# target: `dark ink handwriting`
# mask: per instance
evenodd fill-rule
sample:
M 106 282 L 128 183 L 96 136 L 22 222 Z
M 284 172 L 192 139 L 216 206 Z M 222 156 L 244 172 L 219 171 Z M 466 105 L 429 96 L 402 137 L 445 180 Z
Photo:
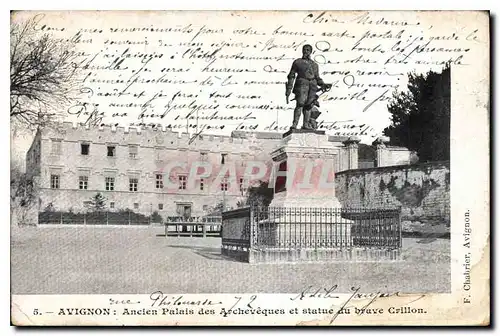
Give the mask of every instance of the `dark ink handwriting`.
M 135 304 L 139 304 L 142 302 L 133 300 L 128 299 L 124 300 L 125 299 L 117 299 L 109 298 L 109 304 L 112 305 L 122 305 Z
M 333 292 L 339 287 L 336 285 L 334 285 L 329 288 L 318 288 L 314 289 L 313 286 L 309 286 L 296 296 L 295 296 L 289 299 L 293 301 L 298 300 L 302 300 L 306 298 L 339 298 L 338 295 L 333 295 Z
M 43 33 L 49 32 L 62 42 L 71 42 L 77 46 L 71 53 L 71 64 L 75 72 L 82 69 L 82 82 L 85 87 L 75 103 L 67 111 L 69 116 L 84 120 L 86 124 L 98 125 L 111 121 L 106 118 L 120 119 L 125 122 L 170 124 L 173 128 L 194 131 L 199 137 L 200 131 L 237 129 L 249 131 L 267 129 L 277 131 L 286 130 L 285 121 L 291 118 L 293 107 L 275 98 L 283 89 L 291 62 L 299 57 L 304 44 L 313 45 L 313 60 L 319 64 L 320 73 L 325 81 L 332 84 L 333 90 L 321 96 L 319 127 L 333 135 L 352 135 L 373 136 L 376 132 L 367 122 L 336 122 L 335 105 L 341 102 L 360 112 L 379 113 L 376 108 L 390 100 L 391 91 L 400 87 L 409 69 L 426 70 L 431 66 L 448 64 L 464 66 L 470 63 L 471 51 L 478 46 L 482 31 L 471 24 L 460 28 L 448 26 L 422 27 L 417 19 L 403 18 L 394 13 L 360 12 L 351 14 L 321 11 L 300 14 L 295 24 L 278 16 L 272 25 L 256 25 L 251 16 L 239 16 L 235 26 L 228 28 L 216 20 L 204 21 L 187 18 L 188 22 L 177 24 L 166 21 L 159 23 L 112 23 L 105 27 L 75 24 L 66 26 L 51 22 L 49 13 L 34 16 L 35 29 Z
M 171 296 L 163 294 L 164 293 L 160 291 L 156 291 L 150 294 L 151 307 L 172 306 L 214 306 L 223 304 L 221 301 L 214 301 L 207 299 L 190 299 L 186 298 L 182 295 L 178 296 Z

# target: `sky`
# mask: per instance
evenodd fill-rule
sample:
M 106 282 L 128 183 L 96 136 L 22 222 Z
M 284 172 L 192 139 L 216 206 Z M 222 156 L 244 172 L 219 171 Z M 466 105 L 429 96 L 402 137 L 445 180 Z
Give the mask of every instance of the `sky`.
M 391 121 L 387 105 L 395 90 L 405 90 L 409 72 L 425 73 L 430 70 L 440 71 L 447 60 L 455 67 L 465 67 L 473 62 L 481 44 L 487 41 L 488 29 L 470 24 L 478 13 L 424 12 L 344 12 L 302 11 L 276 12 L 213 11 L 209 12 L 151 11 L 106 12 L 102 11 L 31 12 L 21 11 L 11 15 L 11 24 L 34 20 L 37 36 L 48 33 L 63 45 L 69 41 L 75 45 L 73 65 L 77 69 L 79 81 L 75 87 L 73 103 L 58 110 L 62 120 L 84 123 L 131 127 L 155 124 L 181 132 L 230 135 L 233 130 L 286 132 L 292 122 L 295 100 L 287 104 L 285 98 L 285 85 L 293 61 L 301 56 L 302 45 L 309 44 L 313 47 L 312 59 L 318 63 L 320 77 L 333 88 L 320 96 L 319 128 L 331 135 L 356 136 L 367 145 L 380 136 Z M 13 147 L 22 154 L 29 145 L 29 139 L 19 138 Z

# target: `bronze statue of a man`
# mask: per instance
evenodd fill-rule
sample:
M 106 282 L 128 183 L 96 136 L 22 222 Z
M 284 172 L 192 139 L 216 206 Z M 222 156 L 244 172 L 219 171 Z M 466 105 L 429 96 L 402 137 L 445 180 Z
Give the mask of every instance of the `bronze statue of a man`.
M 296 106 L 292 125 L 289 129 L 296 129 L 302 112 L 303 116 L 303 124 L 302 129 L 315 129 L 310 123 L 311 110 L 318 98 L 317 93 L 321 88 L 324 92 L 327 86 L 319 76 L 319 68 L 317 63 L 311 59 L 312 49 L 311 45 L 305 44 L 302 49 L 303 56 L 293 62 L 291 69 L 288 75 L 288 81 L 286 85 L 286 97 L 287 105 L 289 102 L 289 96 L 293 89 L 293 93 L 295 94 Z

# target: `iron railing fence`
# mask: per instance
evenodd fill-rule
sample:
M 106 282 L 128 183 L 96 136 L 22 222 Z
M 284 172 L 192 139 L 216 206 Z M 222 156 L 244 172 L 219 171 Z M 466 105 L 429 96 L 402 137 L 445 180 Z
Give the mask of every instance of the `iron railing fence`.
M 254 206 L 225 212 L 220 216 L 202 216 L 196 217 L 174 216 L 161 217 L 152 215 L 145 215 L 126 210 L 114 212 L 108 211 L 84 213 L 58 212 L 39 212 L 39 224 L 108 225 L 150 225 L 157 222 L 165 224 L 165 236 L 222 236 L 224 246 L 246 246 L 258 249 L 340 248 L 367 247 L 395 249 L 401 247 L 401 209 L 361 208 L 352 208 L 258 207 Z
M 39 224 L 56 224 L 71 225 L 128 225 L 172 225 L 180 227 L 178 232 L 197 231 L 189 227 L 195 225 L 206 225 L 209 232 L 213 231 L 220 232 L 222 219 L 221 216 L 200 216 L 196 217 L 174 216 L 169 216 L 161 215 L 156 212 L 150 214 L 138 213 L 131 210 L 119 210 L 115 211 L 72 212 L 54 211 L 46 211 L 38 213 Z
M 71 212 L 51 211 L 39 212 L 38 217 L 38 224 L 52 224 L 75 225 L 150 225 L 156 223 L 161 223 L 162 220 L 160 216 L 150 215 L 151 214 L 146 215 L 129 210 L 121 210 L 119 211 L 105 211 L 83 212 Z
M 400 209 L 339 208 L 265 207 L 252 207 L 251 212 L 251 248 L 262 249 L 329 248 L 369 247 L 390 248 L 399 248 L 401 244 L 401 230 Z

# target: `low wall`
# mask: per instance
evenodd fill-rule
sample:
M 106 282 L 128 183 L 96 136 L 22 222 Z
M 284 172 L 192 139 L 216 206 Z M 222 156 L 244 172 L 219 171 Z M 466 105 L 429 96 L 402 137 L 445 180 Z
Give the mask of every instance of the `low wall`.
M 222 228 L 221 235 L 222 239 L 221 246 L 221 254 L 227 257 L 246 262 L 250 262 L 251 234 L 251 211 L 250 207 L 246 207 L 228 211 L 222 213 Z
M 432 163 L 350 170 L 337 173 L 335 178 L 336 186 L 336 195 L 343 207 L 366 207 L 373 208 L 402 207 L 403 232 L 412 232 L 426 234 L 444 234 L 449 233 L 450 215 L 450 175 L 449 162 L 434 162 Z

